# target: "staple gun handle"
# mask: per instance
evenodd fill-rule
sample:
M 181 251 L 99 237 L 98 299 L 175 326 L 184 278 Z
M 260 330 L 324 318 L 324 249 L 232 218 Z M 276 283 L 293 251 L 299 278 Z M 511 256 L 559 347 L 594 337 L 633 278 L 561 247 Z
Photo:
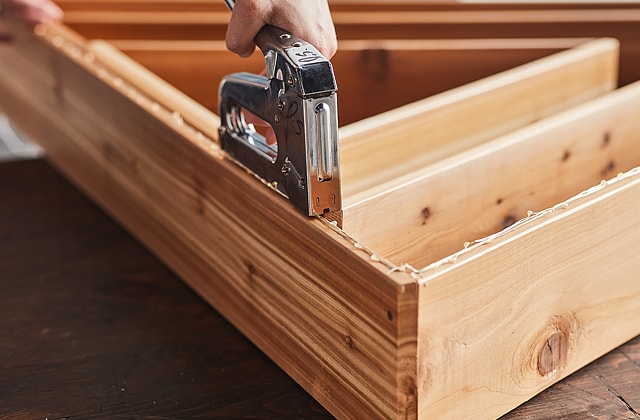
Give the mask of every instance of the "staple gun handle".
M 222 140 L 229 136 L 245 143 L 270 163 L 276 163 L 278 146 L 285 147 L 285 145 L 268 145 L 266 139 L 256 131 L 254 126 L 246 121 L 244 111 L 249 111 L 266 122 L 273 127 L 278 126 L 274 120 L 275 114 L 272 105 L 269 79 L 264 76 L 244 72 L 229 75 L 225 77 L 220 87 L 220 98 L 221 122 L 226 136 L 222 136 Z
M 308 216 L 339 212 L 342 208 L 339 168 L 336 84 L 331 63 L 310 44 L 277 27 L 268 25 L 260 30 L 253 40 L 265 56 L 266 76 L 247 73 L 228 74 L 222 81 L 219 89 L 221 126 L 219 130 L 221 147 L 235 162 L 248 169 L 279 191 Z M 276 134 L 277 146 L 268 145 L 264 137 L 245 118 L 246 113 L 254 114 L 268 123 Z M 233 9 L 234 0 L 225 0 L 228 6 Z

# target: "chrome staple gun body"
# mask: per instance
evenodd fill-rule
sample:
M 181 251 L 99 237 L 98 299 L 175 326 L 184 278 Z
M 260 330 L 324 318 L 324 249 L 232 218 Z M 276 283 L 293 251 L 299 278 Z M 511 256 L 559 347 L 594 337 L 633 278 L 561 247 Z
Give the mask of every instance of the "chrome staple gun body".
M 219 92 L 221 125 L 219 132 L 222 148 L 234 159 L 276 188 L 304 213 L 310 216 L 341 211 L 341 194 L 339 166 L 337 109 L 336 92 L 337 88 L 331 63 L 309 44 L 276 27 L 264 26 L 254 40 L 265 56 L 266 76 L 244 73 L 237 73 L 226 76 L 221 83 Z M 269 146 L 264 136 L 256 131 L 254 125 L 247 122 L 244 115 L 247 111 L 267 122 L 275 132 L 277 144 Z

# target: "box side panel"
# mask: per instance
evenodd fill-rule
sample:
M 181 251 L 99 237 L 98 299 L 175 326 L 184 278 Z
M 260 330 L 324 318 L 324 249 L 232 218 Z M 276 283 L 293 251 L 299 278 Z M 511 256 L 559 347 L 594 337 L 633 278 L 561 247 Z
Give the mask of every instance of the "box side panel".
M 640 310 L 640 255 L 637 244 L 640 233 L 640 170 L 636 169 L 606 185 L 602 184 L 557 206 L 534 215 L 521 224 L 486 242 L 475 245 L 448 262 L 424 272 L 420 291 L 419 350 L 419 366 L 420 418 L 490 418 L 506 413 L 542 390 L 640 333 L 637 314 Z
M 525 217 L 528 211 L 546 208 L 606 178 L 640 165 L 640 152 L 639 143 L 640 121 L 637 116 L 640 105 L 640 83 L 635 83 L 500 137 L 482 146 L 470 149 L 451 158 L 425 168 L 405 178 L 404 188 L 390 189 L 353 208 L 345 210 L 345 229 L 355 220 L 376 220 L 394 214 L 386 223 L 376 225 L 358 234 L 359 239 L 389 259 L 407 262 L 416 267 L 423 267 L 460 249 L 465 242 L 495 233 Z
M 281 198 L 244 171 L 223 158 L 219 148 L 206 134 L 215 131 L 216 117 L 211 113 L 211 127 L 190 124 L 189 113 L 165 107 L 165 103 L 143 94 L 124 76 L 111 73 L 122 56 L 108 64 L 97 58 L 106 59 L 104 47 L 95 53 L 54 25 L 34 38 L 27 34 L 17 35 L 14 46 L 1 49 L 0 106 L 26 134 L 38 140 L 46 148 L 48 159 L 125 226 L 335 415 L 343 418 L 359 412 L 368 417 L 416 416 L 415 387 L 397 388 L 401 383 L 415 384 L 415 365 L 416 345 L 416 282 L 398 275 L 395 282 L 365 256 L 352 252 L 353 246 L 320 221 L 306 219 Z M 153 79 L 152 73 L 130 75 L 133 80 Z M 129 64 L 127 72 L 142 71 Z

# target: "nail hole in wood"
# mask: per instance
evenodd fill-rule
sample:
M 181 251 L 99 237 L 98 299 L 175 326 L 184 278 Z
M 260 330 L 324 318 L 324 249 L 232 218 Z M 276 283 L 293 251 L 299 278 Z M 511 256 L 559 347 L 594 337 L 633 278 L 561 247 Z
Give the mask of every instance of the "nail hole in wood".
M 393 321 L 393 312 L 392 314 L 391 310 L 387 310 L 387 317 L 389 321 Z
M 603 136 L 602 143 L 602 148 L 606 148 L 610 143 L 611 137 L 610 132 L 605 132 Z
M 496 201 L 496 205 L 498 205 L 502 204 L 503 200 L 502 198 L 498 198 Z
M 563 155 L 562 157 L 562 161 L 565 162 L 570 158 L 571 154 L 569 150 L 565 150 Z
M 425 225 L 428 219 L 431 215 L 431 211 L 430 211 L 429 207 L 425 207 L 424 209 L 423 207 L 422 213 L 423 223 L 421 224 Z

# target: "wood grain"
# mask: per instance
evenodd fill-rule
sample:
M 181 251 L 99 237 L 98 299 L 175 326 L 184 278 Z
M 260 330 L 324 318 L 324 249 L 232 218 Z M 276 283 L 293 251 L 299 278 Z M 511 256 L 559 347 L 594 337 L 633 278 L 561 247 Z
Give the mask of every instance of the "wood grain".
M 636 4 L 626 4 L 624 8 L 611 6 L 606 1 L 593 5 L 578 4 L 574 5 L 543 4 L 519 6 L 516 2 L 485 6 L 488 11 L 473 5 L 456 4 L 444 10 L 384 10 L 365 13 L 361 10 L 334 14 L 339 39 L 376 39 L 384 32 L 386 38 L 414 39 L 471 38 L 588 37 L 610 37 L 618 39 L 621 44 L 620 84 L 624 85 L 636 81 L 640 72 L 640 39 L 636 29 L 640 23 L 640 7 Z
M 423 273 L 420 291 L 421 308 L 429 308 L 420 313 L 420 400 L 420 415 L 431 418 L 493 417 L 500 408 L 526 401 L 531 393 L 536 393 L 608 351 L 608 346 L 621 344 L 639 334 L 636 314 L 640 308 L 640 286 L 636 274 L 640 259 L 636 246 L 640 215 L 638 211 L 640 192 L 640 170 L 635 175 L 627 177 L 539 216 L 486 244 L 476 246 L 458 257 L 455 263 L 445 264 Z M 605 385 L 604 389 L 616 390 L 614 384 Z M 637 396 L 631 396 L 631 404 L 636 404 Z
M 95 419 L 133 417 L 182 419 L 199 417 L 210 418 L 333 418 L 318 403 L 136 240 L 42 160 L 0 163 L 0 275 L 0 369 L 3 375 L 0 390 L 0 415 L 3 419 L 70 418 Z
M 558 417 L 584 418 L 588 417 L 611 418 L 625 418 L 636 419 L 640 414 L 640 383 L 636 377 L 640 372 L 640 364 L 637 359 L 640 354 L 640 340 L 637 338 L 629 343 L 611 352 L 605 357 L 597 360 L 573 375 L 555 385 L 504 417 L 505 420 Z M 614 366 L 619 369 L 618 374 L 609 377 L 608 370 Z

